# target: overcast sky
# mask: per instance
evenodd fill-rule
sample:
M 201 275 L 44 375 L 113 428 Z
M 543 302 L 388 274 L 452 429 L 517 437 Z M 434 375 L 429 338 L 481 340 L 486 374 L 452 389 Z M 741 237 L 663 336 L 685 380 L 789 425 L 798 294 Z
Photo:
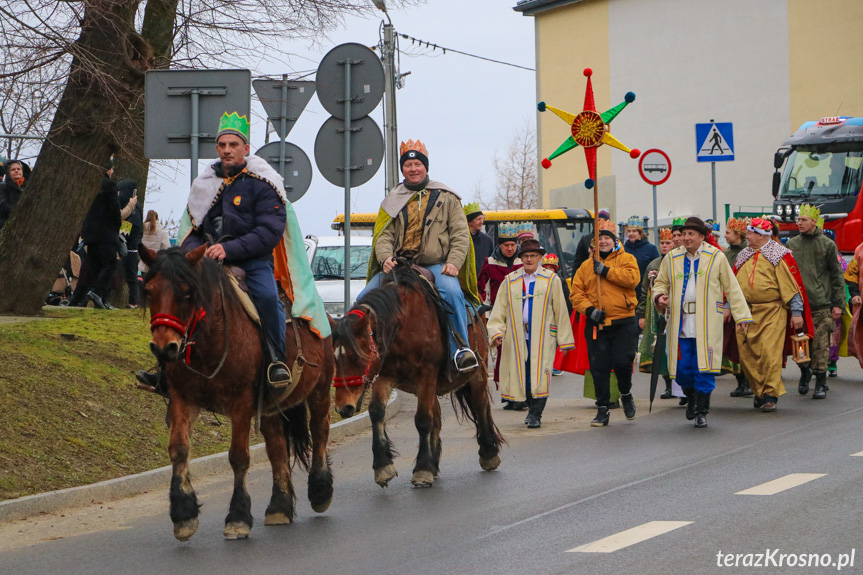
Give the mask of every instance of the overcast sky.
M 535 121 L 535 72 L 475 59 L 441 50 L 420 49 L 408 40 L 400 39 L 402 73 L 410 72 L 404 88 L 397 91 L 399 140 L 420 139 L 429 147 L 430 176 L 450 186 L 466 201 L 473 200 L 476 183 L 482 180 L 487 190 L 493 186 L 491 167 L 495 152 L 505 147 L 520 124 Z M 511 10 L 516 0 L 429 0 L 426 4 L 390 13 L 396 31 L 437 45 L 534 68 L 534 20 Z M 274 75 L 317 68 L 321 58 L 334 46 L 350 41 L 370 46 L 378 44 L 380 19 L 351 19 L 318 47 L 302 43 L 285 43 L 284 53 L 299 55 L 289 58 L 290 70 L 281 65 L 264 68 L 261 72 Z M 344 210 L 344 190 L 329 183 L 316 170 L 309 191 L 294 206 L 305 234 L 330 235 L 332 219 Z M 179 218 L 185 206 L 189 187 L 189 160 L 151 166 L 150 187 L 159 186 L 159 193 L 148 193 L 145 209 L 156 209 L 162 219 Z M 305 150 L 314 166 L 314 140 L 321 125 L 329 117 L 315 95 L 286 140 Z M 383 168 L 366 184 L 352 190 L 353 211 L 376 212 L 384 194 L 385 178 Z M 259 120 L 252 125 L 251 148 L 253 152 L 265 144 L 264 123 Z M 380 106 L 369 115 L 382 126 L 383 114 Z M 253 114 L 262 118 L 264 110 L 253 100 Z

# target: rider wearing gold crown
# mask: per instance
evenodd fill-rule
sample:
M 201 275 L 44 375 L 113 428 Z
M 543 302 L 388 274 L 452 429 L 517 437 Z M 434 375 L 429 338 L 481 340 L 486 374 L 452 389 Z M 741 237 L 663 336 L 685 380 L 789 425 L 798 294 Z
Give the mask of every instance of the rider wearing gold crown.
M 420 140 L 401 143 L 400 165 L 405 180 L 392 189 L 382 203 L 375 225 L 372 256 L 369 261 L 368 284 L 359 297 L 381 284 L 384 274 L 389 273 L 396 264 L 396 257 L 408 257 L 434 274 L 437 288 L 442 298 L 448 305 L 450 318 L 456 337 L 449 336 L 450 353 L 457 371 L 469 371 L 479 366 L 473 351 L 468 347 L 467 316 L 465 305 L 465 293 L 469 295 L 473 304 L 479 305 L 474 251 L 467 220 L 458 195 L 446 185 L 428 178 L 428 150 Z
M 802 396 L 808 393 L 810 380 L 814 374 L 816 381 L 813 399 L 826 399 L 826 380 L 829 357 L 830 339 L 834 329 L 834 321 L 841 318 L 845 305 L 845 284 L 838 249 L 835 243 L 824 235 L 818 226 L 820 215 L 820 208 L 805 203 L 800 209 L 798 220 L 799 235 L 789 239 L 786 245 L 793 253 L 794 258 L 797 262 L 809 302 L 815 334 L 810 346 L 811 361 L 807 364 L 800 364 L 801 374 L 798 391 Z

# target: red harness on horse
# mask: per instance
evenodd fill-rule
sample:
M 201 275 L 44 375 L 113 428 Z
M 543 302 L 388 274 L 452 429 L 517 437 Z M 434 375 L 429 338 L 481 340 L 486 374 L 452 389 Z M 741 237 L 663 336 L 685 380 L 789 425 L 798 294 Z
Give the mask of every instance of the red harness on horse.
M 369 374 L 371 368 L 372 362 L 376 359 L 380 358 L 374 339 L 373 333 L 370 327 L 368 329 L 368 336 L 370 352 L 369 359 L 364 374 L 360 376 L 334 377 L 333 382 L 333 387 L 337 388 L 350 387 L 357 387 L 363 385 L 367 386 L 372 384 L 377 380 L 379 373 L 370 379 Z M 354 315 L 361 319 L 365 316 L 365 312 L 358 310 L 352 310 L 346 315 Z
M 185 351 L 185 362 L 187 366 L 190 361 L 191 347 L 195 342 L 190 340 L 194 333 L 199 321 L 205 321 L 206 313 L 202 306 L 199 310 L 193 312 L 187 324 L 173 315 L 161 313 L 153 315 L 151 319 L 151 333 L 158 327 L 168 327 L 183 335 L 183 339 L 181 343 L 181 352 Z

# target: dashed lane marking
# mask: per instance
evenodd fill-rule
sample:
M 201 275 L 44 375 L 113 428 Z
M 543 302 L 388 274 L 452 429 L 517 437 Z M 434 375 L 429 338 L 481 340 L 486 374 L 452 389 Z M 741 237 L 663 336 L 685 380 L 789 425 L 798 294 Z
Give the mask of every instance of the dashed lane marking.
M 689 521 L 652 521 L 644 524 L 587 544 L 569 550 L 566 552 L 593 553 L 610 553 L 669 532 L 693 523 Z
M 850 455 L 852 456 L 859 457 L 863 457 L 863 451 L 853 454 Z
M 772 495 L 804 484 L 819 478 L 826 476 L 826 474 L 798 473 L 794 473 L 753 487 L 736 493 L 740 495 Z

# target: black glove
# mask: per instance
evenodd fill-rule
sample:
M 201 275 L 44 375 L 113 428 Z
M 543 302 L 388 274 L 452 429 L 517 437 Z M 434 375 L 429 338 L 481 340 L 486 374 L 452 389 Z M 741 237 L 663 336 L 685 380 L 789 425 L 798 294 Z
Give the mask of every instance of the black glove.
M 603 277 L 607 276 L 608 270 L 609 269 L 601 260 L 593 259 L 594 267 L 594 273 Z
M 588 316 L 593 321 L 598 324 L 604 323 L 606 316 L 606 311 L 597 309 L 594 307 L 592 307 L 587 310 Z

